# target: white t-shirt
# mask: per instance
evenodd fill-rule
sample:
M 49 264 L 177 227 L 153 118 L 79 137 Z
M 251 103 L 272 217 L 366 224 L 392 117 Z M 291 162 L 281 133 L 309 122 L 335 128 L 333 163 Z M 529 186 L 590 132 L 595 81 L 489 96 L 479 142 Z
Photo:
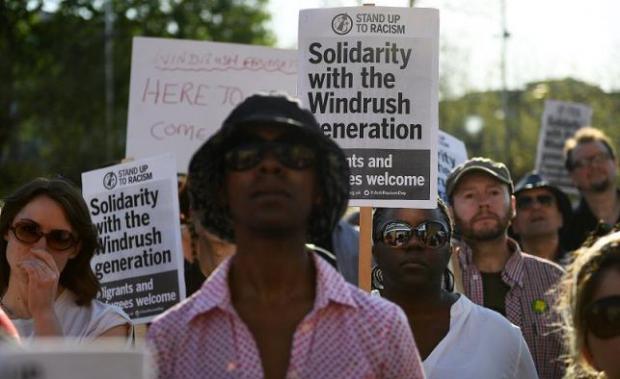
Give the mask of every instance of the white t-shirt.
M 459 299 L 452 305 L 450 313 L 450 329 L 446 335 L 423 362 L 423 366 L 428 379 L 467 378 L 538 378 L 537 372 L 529 350 L 519 328 L 511 323 L 498 313 L 475 304 L 464 295 L 460 295 Z
M 54 308 L 58 319 L 62 327 L 64 336 L 76 338 L 80 342 L 94 339 L 115 326 L 127 324 L 131 325 L 131 320 L 120 307 L 93 300 L 89 306 L 78 306 L 75 302 L 75 294 L 66 288 L 57 299 L 54 304 Z M 17 329 L 22 340 L 29 340 L 34 336 L 33 319 L 14 319 L 12 321 Z M 129 335 L 132 336 L 132 328 Z

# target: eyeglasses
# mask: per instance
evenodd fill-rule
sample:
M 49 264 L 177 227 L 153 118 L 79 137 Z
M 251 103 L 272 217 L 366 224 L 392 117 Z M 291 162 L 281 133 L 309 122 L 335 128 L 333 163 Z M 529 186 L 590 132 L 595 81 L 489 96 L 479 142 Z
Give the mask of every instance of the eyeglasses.
M 54 229 L 47 233 L 42 232 L 40 225 L 32 221 L 19 221 L 16 224 L 9 228 L 18 240 L 24 243 L 33 244 L 39 241 L 44 236 L 49 247 L 55 250 L 62 251 L 66 250 L 74 246 L 78 241 L 71 231 L 59 229 Z
M 425 221 L 415 227 L 401 221 L 393 221 L 387 223 L 376 236 L 375 241 L 380 241 L 393 248 L 401 248 L 407 245 L 414 235 L 426 247 L 433 249 L 438 249 L 442 247 L 448 242 L 450 237 L 446 226 L 439 222 L 435 221 Z
M 575 160 L 572 164 L 573 169 L 579 169 L 591 166 L 595 164 L 600 164 L 605 163 L 609 158 L 610 160 L 610 155 L 606 153 L 599 153 L 595 155 L 590 157 Z
M 620 335 L 620 295 L 619 295 L 602 298 L 594 302 L 585 308 L 584 317 L 586 325 L 589 331 L 597 337 L 601 339 L 609 339 Z
M 539 203 L 542 206 L 550 207 L 554 202 L 554 196 L 547 194 L 540 194 L 542 195 L 533 196 L 521 195 L 517 197 L 516 201 L 516 205 L 517 209 L 521 210 L 525 210 L 533 207 L 535 202 Z
M 262 140 L 256 140 L 245 143 L 233 147 L 225 153 L 226 168 L 235 171 L 243 171 L 251 169 L 257 166 L 264 158 L 267 153 L 270 151 L 281 164 L 291 169 L 300 170 L 306 169 L 313 166 L 316 160 L 316 154 L 314 149 L 300 142 L 281 140 L 268 141 Z

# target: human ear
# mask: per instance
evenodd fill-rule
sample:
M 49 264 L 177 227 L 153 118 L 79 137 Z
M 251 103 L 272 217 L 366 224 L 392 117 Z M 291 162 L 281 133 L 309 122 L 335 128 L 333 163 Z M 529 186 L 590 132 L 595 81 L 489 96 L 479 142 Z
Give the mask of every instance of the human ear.
M 511 219 L 514 219 L 516 216 L 516 198 L 514 195 L 510 195 L 510 203 Z

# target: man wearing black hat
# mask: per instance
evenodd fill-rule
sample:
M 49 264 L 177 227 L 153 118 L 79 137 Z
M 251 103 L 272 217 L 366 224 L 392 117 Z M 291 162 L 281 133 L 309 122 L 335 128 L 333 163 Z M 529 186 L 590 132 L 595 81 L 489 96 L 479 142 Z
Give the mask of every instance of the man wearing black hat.
M 423 377 L 419 356 L 403 312 L 394 304 L 369 296 L 346 282 L 330 265 L 305 248 L 307 240 L 319 240 L 329 235 L 347 207 L 349 188 L 349 171 L 344 153 L 331 139 L 323 135 L 312 114 L 293 99 L 278 95 L 253 95 L 237 106 L 224 122 L 222 128 L 197 151 L 190 162 L 189 190 L 193 208 L 202 212 L 202 225 L 236 244 L 237 253 L 223 262 L 196 294 L 155 320 L 146 338 L 153 348 L 160 378 L 343 378 L 406 378 Z
M 553 261 L 562 265 L 566 265 L 569 259 L 567 252 L 561 244 L 561 237 L 564 225 L 570 221 L 572 212 L 570 202 L 566 194 L 535 172 L 531 172 L 522 178 L 515 187 L 516 209 L 516 215 L 512 222 L 511 231 L 517 238 L 523 250 L 533 255 Z
M 520 327 L 532 355 L 540 378 L 562 378 L 564 366 L 560 358 L 563 352 L 561 336 L 553 325 L 560 320 L 552 309 L 556 296 L 550 291 L 561 278 L 563 271 L 561 267 L 551 262 L 522 252 L 517 242 L 508 237 L 507 232 L 511 220 L 515 214 L 515 201 L 513 185 L 509 171 L 504 164 L 485 158 L 472 158 L 453 169 L 446 180 L 446 190 L 457 229 L 463 239 L 462 243 L 456 243 L 455 255 L 460 273 L 463 291 L 473 302 L 499 312 L 514 324 Z

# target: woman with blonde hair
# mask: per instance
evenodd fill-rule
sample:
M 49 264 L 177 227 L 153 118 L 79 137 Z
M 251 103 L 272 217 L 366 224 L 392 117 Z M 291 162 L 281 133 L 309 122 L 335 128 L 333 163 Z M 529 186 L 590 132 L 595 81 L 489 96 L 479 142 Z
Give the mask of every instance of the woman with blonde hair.
M 615 232 L 597 240 L 591 247 L 585 246 L 575 252 L 574 262 L 570 265 L 563 281 L 558 306 L 564 320 L 563 325 L 568 349 L 566 378 L 620 378 L 620 232 Z

